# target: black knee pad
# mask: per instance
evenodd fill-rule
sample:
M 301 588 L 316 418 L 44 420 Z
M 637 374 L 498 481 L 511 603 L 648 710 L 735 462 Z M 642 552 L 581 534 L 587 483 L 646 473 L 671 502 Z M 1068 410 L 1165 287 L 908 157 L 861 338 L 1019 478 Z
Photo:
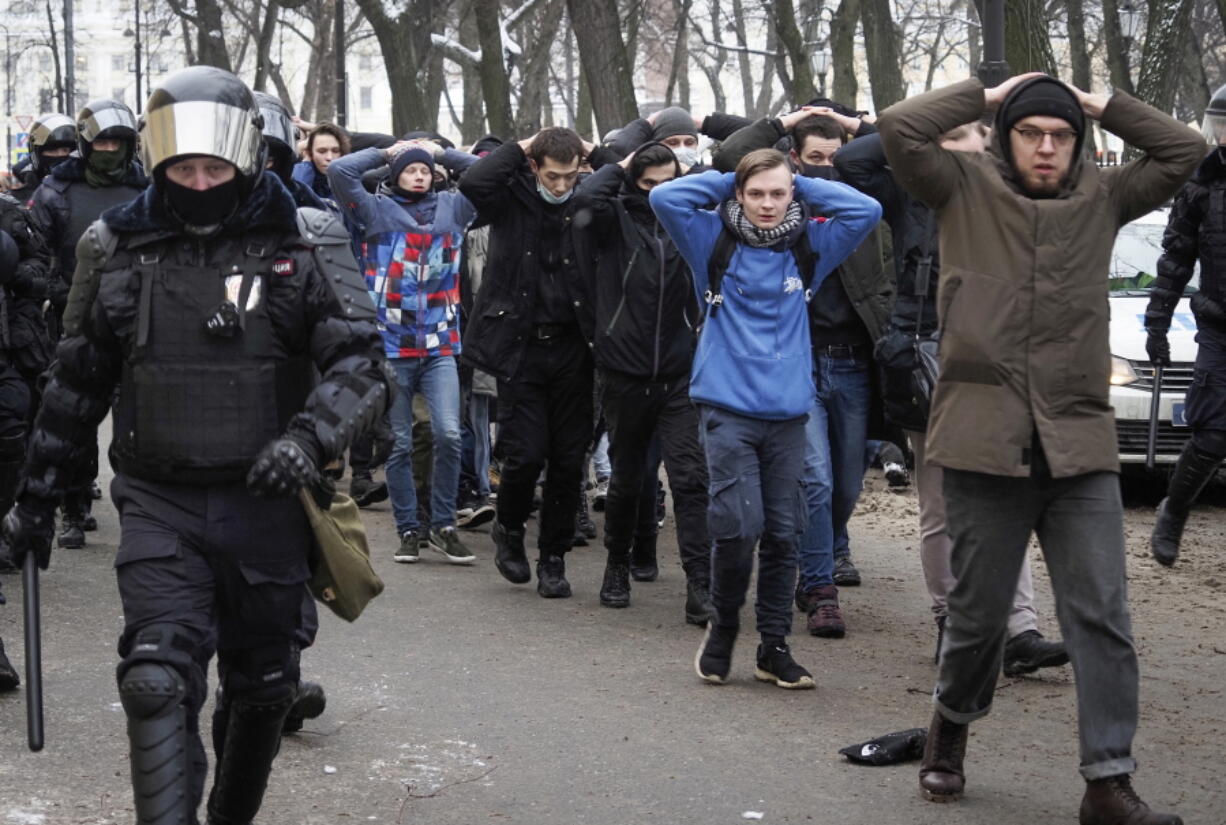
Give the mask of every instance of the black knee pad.
M 1216 457 L 1220 460 L 1226 457 L 1226 430 L 1214 429 L 1198 429 L 1193 432 L 1192 443 L 1197 450 L 1209 457 Z
M 117 678 L 122 695 L 128 676 L 140 666 L 161 666 L 173 670 L 184 688 L 185 702 L 194 709 L 204 702 L 205 676 L 193 655 L 196 651 L 197 644 L 194 638 L 186 633 L 179 625 L 164 623 L 150 625 L 140 629 L 129 639 L 125 639 L 120 651 L 123 658 L 117 669 Z M 138 676 L 151 675 L 157 672 L 141 667 Z
M 292 694 L 300 680 L 299 647 L 288 639 L 283 642 L 257 648 L 219 653 L 219 670 L 222 674 L 222 689 L 232 702 L 242 696 L 254 698 L 258 701 L 272 701 L 280 697 L 286 689 Z
M 176 712 L 186 703 L 187 685 L 182 675 L 171 665 L 152 662 L 140 662 L 127 669 L 119 681 L 119 691 L 121 702 L 127 716 L 135 720 L 149 720 L 169 715 Z

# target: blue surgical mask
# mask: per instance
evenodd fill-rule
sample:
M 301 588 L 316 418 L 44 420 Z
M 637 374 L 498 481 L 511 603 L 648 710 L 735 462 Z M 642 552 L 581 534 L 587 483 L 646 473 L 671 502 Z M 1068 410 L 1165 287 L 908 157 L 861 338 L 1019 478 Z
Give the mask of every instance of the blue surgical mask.
M 568 201 L 573 193 L 573 188 L 560 196 L 556 196 L 545 187 L 538 181 L 537 186 L 538 192 L 541 198 L 547 203 L 551 205 L 560 205 Z

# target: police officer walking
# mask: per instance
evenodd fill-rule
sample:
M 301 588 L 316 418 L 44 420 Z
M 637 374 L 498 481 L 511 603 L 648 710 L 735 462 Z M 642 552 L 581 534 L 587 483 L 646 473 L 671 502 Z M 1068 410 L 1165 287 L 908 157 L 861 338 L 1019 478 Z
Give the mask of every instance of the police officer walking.
M 258 811 L 299 677 L 298 642 L 312 534 L 296 493 L 311 482 L 386 406 L 388 383 L 373 312 L 340 221 L 326 212 L 297 209 L 278 177 L 265 171 L 260 115 L 251 93 L 232 73 L 199 65 L 172 75 L 150 98 L 140 138 L 154 184 L 138 200 L 111 210 L 89 228 L 77 249 L 78 266 L 64 319 L 65 331 L 35 430 L 15 508 L 5 517 L 3 533 L 18 564 L 48 565 L 53 511 L 58 497 L 82 481 L 95 435 L 118 385 L 110 459 L 117 471 L 111 493 L 120 516 L 121 534 L 116 570 L 126 623 L 119 645 L 118 687 L 128 726 L 136 819 L 143 823 L 195 823 L 207 767 L 197 719 L 206 695 L 206 671 L 215 650 L 222 689 L 211 726 L 217 767 L 207 808 L 209 825 L 248 825 Z
M 31 123 L 29 131 L 29 153 L 26 165 L 14 167 L 14 177 L 20 184 L 9 193 L 23 206 L 27 205 L 38 187 L 55 166 L 66 160 L 77 144 L 76 125 L 72 118 L 60 113 L 47 113 L 40 116 Z

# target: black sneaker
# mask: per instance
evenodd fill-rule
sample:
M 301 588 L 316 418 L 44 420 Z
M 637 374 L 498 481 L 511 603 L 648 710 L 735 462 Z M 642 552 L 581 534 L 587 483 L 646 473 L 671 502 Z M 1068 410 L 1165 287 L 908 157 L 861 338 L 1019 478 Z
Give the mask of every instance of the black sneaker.
M 810 673 L 794 661 L 786 644 L 780 641 L 764 642 L 759 644 L 757 655 L 757 664 L 754 675 L 760 681 L 771 682 L 783 689 L 811 689 L 815 687 L 815 683 Z
M 494 520 L 496 513 L 495 507 L 487 500 L 476 499 L 457 512 L 456 527 L 468 530 L 474 530 Z
M 1063 643 L 1047 641 L 1037 630 L 1027 630 L 1006 641 L 1003 662 L 1003 671 L 1006 676 L 1018 676 L 1034 672 L 1041 668 L 1061 666 L 1068 663 L 1069 657 Z
M 299 682 L 297 696 L 283 725 L 282 733 L 293 733 L 302 729 L 305 720 L 319 717 L 324 711 L 326 707 L 326 697 L 323 687 L 317 683 L 306 681 Z
M 420 527 L 406 532 L 402 535 L 399 547 L 394 553 L 393 560 L 399 563 L 415 563 L 419 561 L 421 548 L 427 541 L 427 532 Z
M 732 654 L 738 630 L 734 627 L 730 628 L 715 625 L 713 621 L 708 623 L 702 642 L 695 656 L 694 663 L 695 672 L 703 680 L 711 684 L 721 685 L 726 683 L 730 672 Z
M 598 534 L 597 528 L 591 518 L 588 505 L 587 492 L 581 492 L 579 505 L 576 515 L 575 533 L 572 545 L 578 547 L 588 546 L 589 541 L 596 538 Z
M 469 565 L 475 562 L 476 557 L 459 538 L 456 528 L 449 526 L 447 527 L 431 529 L 428 535 L 427 543 L 429 547 L 443 556 L 447 562 L 452 564 Z
M 703 582 L 699 582 L 689 579 L 687 583 L 687 596 L 685 606 L 685 619 L 687 623 L 704 627 L 714 615 L 714 609 L 712 604 L 708 585 Z
M 87 532 L 92 532 L 98 530 L 98 523 L 95 517 L 91 514 L 87 513 L 82 520 L 81 525 L 83 530 Z
M 542 598 L 568 598 L 572 595 L 570 585 L 565 576 L 565 564 L 564 557 L 559 555 L 543 556 L 537 563 L 538 593 Z
M 617 608 L 629 607 L 630 601 L 630 594 L 629 567 L 628 562 L 624 560 L 609 560 L 606 565 L 603 581 L 599 595 L 601 604 L 606 607 Z
M 841 587 L 848 587 L 859 586 L 861 583 L 861 575 L 859 571 L 851 560 L 850 555 L 836 557 L 835 560 L 833 578 L 835 584 Z
M 83 519 L 64 519 L 62 523 L 62 530 L 57 539 L 58 547 L 66 549 L 82 549 L 85 545 L 85 540 Z
M 525 533 L 523 529 L 513 530 L 508 529 L 496 520 L 490 533 L 496 547 L 495 566 L 504 578 L 513 583 L 520 584 L 529 582 L 531 578 L 531 570 L 528 563 L 524 546 Z
M 353 498 L 358 507 L 365 508 L 388 499 L 389 491 L 386 482 L 376 482 L 369 477 L 354 477 L 351 481 L 349 492 L 350 497 Z
M 2 640 L 0 640 L 0 692 L 6 692 L 15 690 L 20 685 L 20 681 L 17 671 L 15 670 L 5 654 Z

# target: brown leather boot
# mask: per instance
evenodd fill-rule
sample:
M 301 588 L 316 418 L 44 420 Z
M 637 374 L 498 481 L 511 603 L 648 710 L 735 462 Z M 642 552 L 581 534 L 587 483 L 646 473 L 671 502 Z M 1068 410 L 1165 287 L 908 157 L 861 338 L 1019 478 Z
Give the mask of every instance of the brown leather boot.
M 1086 791 L 1081 804 L 1079 814 L 1080 825 L 1183 825 L 1182 819 L 1178 815 L 1153 812 L 1139 797 L 1132 788 L 1129 775 L 1119 775 L 1099 780 L 1088 781 Z
M 963 766 L 969 726 L 948 721 L 939 712 L 935 712 L 927 737 L 919 776 L 922 795 L 929 801 L 941 803 L 955 801 L 961 797 L 965 784 Z

